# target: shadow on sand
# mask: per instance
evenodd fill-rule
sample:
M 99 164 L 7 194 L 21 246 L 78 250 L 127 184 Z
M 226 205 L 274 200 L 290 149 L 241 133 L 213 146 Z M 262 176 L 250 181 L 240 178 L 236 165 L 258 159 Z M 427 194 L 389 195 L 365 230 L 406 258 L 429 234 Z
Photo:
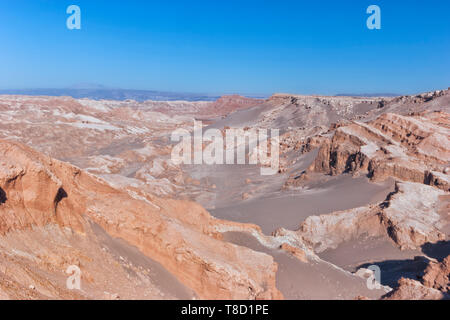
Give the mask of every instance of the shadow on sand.
M 370 263 L 366 263 L 357 267 L 360 268 L 367 268 L 372 265 L 377 265 L 381 271 L 381 283 L 393 288 L 397 287 L 398 280 L 403 277 L 420 281 L 430 260 L 423 256 L 417 256 L 413 259 L 395 260 L 387 260 Z M 436 243 L 427 243 L 422 246 L 422 252 L 431 258 L 441 261 L 447 256 L 450 255 L 450 241 L 441 241 Z
M 403 277 L 418 280 L 423 276 L 424 271 L 430 261 L 426 258 L 421 256 L 417 256 L 413 259 L 397 260 L 390 260 L 382 261 L 371 263 L 367 263 L 359 266 L 358 268 L 367 268 L 372 265 L 375 265 L 379 267 L 381 271 L 381 277 L 380 281 L 382 285 L 386 285 L 392 288 L 397 287 L 398 280 Z
M 427 243 L 422 246 L 422 252 L 426 254 L 426 255 L 439 261 L 441 261 L 449 255 L 450 255 L 450 241 L 439 241 L 439 242 L 432 244 L 434 243 Z

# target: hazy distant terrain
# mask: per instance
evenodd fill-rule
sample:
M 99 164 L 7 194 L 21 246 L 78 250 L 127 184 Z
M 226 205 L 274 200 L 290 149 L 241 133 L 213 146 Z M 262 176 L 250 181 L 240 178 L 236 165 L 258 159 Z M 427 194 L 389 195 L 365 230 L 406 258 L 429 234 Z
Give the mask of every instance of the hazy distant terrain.
M 93 88 L 77 88 L 57 89 L 53 89 L 18 89 L 0 90 L 0 94 L 26 95 L 37 96 L 67 96 L 79 99 L 86 98 L 96 100 L 128 100 L 144 101 L 148 100 L 161 101 L 173 101 L 177 100 L 194 101 L 215 101 L 219 96 L 214 96 L 198 94 L 166 92 L 159 91 L 145 90 L 111 89 Z
M 134 100 L 140 102 L 149 100 L 156 101 L 177 101 L 181 100 L 186 101 L 215 101 L 221 96 L 212 94 L 193 93 L 171 92 L 152 90 L 140 90 L 108 88 L 100 85 L 80 86 L 76 85 L 69 88 L 41 88 L 19 89 L 0 89 L 0 95 L 18 95 L 41 96 L 66 96 L 78 99 L 85 98 L 95 100 L 117 100 L 121 101 L 126 100 Z M 267 95 L 254 95 L 250 94 L 245 96 L 255 98 L 267 98 Z

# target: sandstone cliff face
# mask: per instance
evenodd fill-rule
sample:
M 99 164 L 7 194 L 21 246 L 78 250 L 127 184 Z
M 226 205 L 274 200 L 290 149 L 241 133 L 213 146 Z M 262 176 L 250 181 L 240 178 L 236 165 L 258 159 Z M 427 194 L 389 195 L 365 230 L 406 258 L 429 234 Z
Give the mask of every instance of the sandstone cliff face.
M 448 222 L 446 217 L 440 214 L 440 208 L 446 200 L 441 197 L 445 192 L 421 184 L 405 183 L 397 183 L 395 192 L 385 204 L 386 208 L 383 208 L 380 213 L 380 218 L 381 222 L 386 229 L 390 237 L 402 248 L 417 248 L 426 243 L 435 243 L 446 238 L 446 234 L 442 231 Z
M 63 183 L 55 174 L 53 170 L 61 169 L 61 163 L 53 161 L 19 145 L 2 142 L 0 144 L 0 162 L 1 166 L 0 187 L 4 196 L 3 203 L 0 208 L 2 213 L 0 217 L 0 233 L 4 235 L 11 230 L 20 230 L 34 225 L 42 227 L 50 223 L 57 223 L 64 227 L 67 226 L 82 232 L 80 213 L 84 210 L 80 203 L 63 201 L 68 196 L 63 187 Z M 79 174 L 79 170 L 74 168 L 67 173 L 73 177 Z
M 0 207 L 0 233 L 4 237 L 21 230 L 29 230 L 54 225 L 74 231 L 82 237 L 91 235 L 90 221 L 96 223 L 114 237 L 123 239 L 151 258 L 160 263 L 182 283 L 195 291 L 198 297 L 213 299 L 233 299 L 282 298 L 275 285 L 276 264 L 270 256 L 221 241 L 220 234 L 215 231 L 221 221 L 213 219 L 203 208 L 192 203 L 158 198 L 131 188 L 123 190 L 113 188 L 103 181 L 73 166 L 42 155 L 20 144 L 0 141 L 0 187 L 3 195 Z
M 314 251 L 319 253 L 327 249 L 336 248 L 339 244 L 359 237 L 363 235 L 376 236 L 383 233 L 377 214 L 377 207 L 362 207 L 345 211 L 337 212 L 326 215 L 318 216 L 310 216 L 301 224 L 297 233 L 305 243 L 314 248 Z
M 442 112 L 438 112 L 416 116 L 403 116 L 395 114 L 383 114 L 375 120 L 369 123 L 355 122 L 347 126 L 339 127 L 331 139 L 322 144 L 317 157 L 310 170 L 335 175 L 343 173 L 366 174 L 374 181 L 382 181 L 389 177 L 393 177 L 407 181 L 429 184 L 446 191 L 450 190 L 450 179 L 447 168 L 450 161 L 450 131 L 447 125 L 450 115 Z
M 377 205 L 366 206 L 319 216 L 310 216 L 301 223 L 299 229 L 294 232 L 282 229 L 276 231 L 275 236 L 283 236 L 290 235 L 295 237 L 302 243 L 319 253 L 325 250 L 336 248 L 339 244 L 365 236 L 371 237 L 386 236 L 390 237 L 400 249 L 417 249 L 426 243 L 435 243 L 446 239 L 444 229 L 448 224 L 448 212 L 441 214 L 441 208 L 448 205 L 448 200 L 442 196 L 446 194 L 444 191 L 422 184 L 407 182 L 398 182 L 394 192 L 383 202 Z

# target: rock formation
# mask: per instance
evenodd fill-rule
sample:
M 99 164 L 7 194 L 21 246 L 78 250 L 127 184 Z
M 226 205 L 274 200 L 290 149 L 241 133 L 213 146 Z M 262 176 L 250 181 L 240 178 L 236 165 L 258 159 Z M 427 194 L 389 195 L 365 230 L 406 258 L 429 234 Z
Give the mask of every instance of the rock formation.
M 398 288 L 386 295 L 384 299 L 391 300 L 446 300 L 450 299 L 450 256 L 449 256 L 439 263 L 435 262 L 430 262 L 421 281 L 403 278 L 399 280 Z
M 193 203 L 171 200 L 163 200 L 137 190 L 129 189 L 121 190 L 113 188 L 105 182 L 69 164 L 52 159 L 20 144 L 0 141 L 1 166 L 0 185 L 4 198 L 0 207 L 0 232 L 3 237 L 8 237 L 10 233 L 44 228 L 54 225 L 87 236 L 92 233 L 89 226 L 89 220 L 100 226 L 112 237 L 119 238 L 136 247 L 144 254 L 159 262 L 181 282 L 196 293 L 199 298 L 224 299 L 280 298 L 281 296 L 275 285 L 276 265 L 270 256 L 221 241 L 220 236 L 214 229 L 222 223 L 212 218 L 204 209 Z
M 346 126 L 339 127 L 331 138 L 323 142 L 315 161 L 308 170 L 315 172 L 322 172 L 334 175 L 345 173 L 360 174 L 367 174 L 373 181 L 382 181 L 391 176 L 402 180 L 433 185 L 445 191 L 450 191 L 450 176 L 446 173 L 450 157 L 450 131 L 446 125 L 450 118 L 448 113 L 437 113 L 425 114 L 421 116 L 404 116 L 393 114 L 384 114 L 370 123 L 356 122 Z
M 425 273 L 422 279 L 424 285 L 427 287 L 433 288 L 450 294 L 450 254 L 441 262 L 431 262 L 425 271 Z
M 374 237 L 387 235 L 402 249 L 414 249 L 419 248 L 426 243 L 435 243 L 446 239 L 444 228 L 448 223 L 445 216 L 441 216 L 440 207 L 448 205 L 448 200 L 442 197 L 446 193 L 438 189 L 422 184 L 407 182 L 398 182 L 394 191 L 385 201 L 378 204 L 317 216 L 310 216 L 301 223 L 300 227 L 296 232 L 280 229 L 276 231 L 275 236 L 280 236 L 288 234 L 293 234 L 306 244 L 317 252 L 321 252 L 327 249 L 335 248 L 340 244 L 364 236 Z
M 441 300 L 447 297 L 440 291 L 423 285 L 418 281 L 406 278 L 402 278 L 399 282 L 399 287 L 387 295 L 386 294 L 385 300 Z

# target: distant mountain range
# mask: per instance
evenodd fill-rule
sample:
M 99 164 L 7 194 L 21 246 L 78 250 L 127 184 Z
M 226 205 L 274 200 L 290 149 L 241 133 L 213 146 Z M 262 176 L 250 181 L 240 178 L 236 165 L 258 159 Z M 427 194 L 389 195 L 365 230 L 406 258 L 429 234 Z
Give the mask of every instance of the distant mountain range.
M 69 96 L 77 99 L 86 98 L 97 100 L 135 100 L 140 102 L 148 100 L 161 101 L 173 101 L 177 100 L 194 101 L 216 101 L 220 96 L 204 94 L 170 92 L 147 90 L 116 89 L 99 86 L 90 86 L 78 85 L 70 88 L 57 88 L 53 89 L 49 88 L 45 89 L 14 89 L 0 90 L 0 94 L 19 95 L 44 96 Z
M 46 96 L 69 96 L 78 99 L 86 98 L 96 100 L 135 100 L 140 102 L 148 100 L 159 101 L 174 101 L 178 100 L 189 101 L 216 101 L 221 95 L 190 93 L 174 92 L 151 90 L 142 90 L 128 89 L 112 88 L 101 85 L 93 84 L 77 84 L 67 88 L 41 88 L 19 89 L 0 89 L 0 94 L 15 95 Z M 346 93 L 336 94 L 337 97 L 345 96 L 358 97 L 393 97 L 400 96 L 400 94 L 388 93 L 366 93 L 360 94 Z M 266 99 L 270 95 L 258 95 L 242 95 L 249 98 Z

